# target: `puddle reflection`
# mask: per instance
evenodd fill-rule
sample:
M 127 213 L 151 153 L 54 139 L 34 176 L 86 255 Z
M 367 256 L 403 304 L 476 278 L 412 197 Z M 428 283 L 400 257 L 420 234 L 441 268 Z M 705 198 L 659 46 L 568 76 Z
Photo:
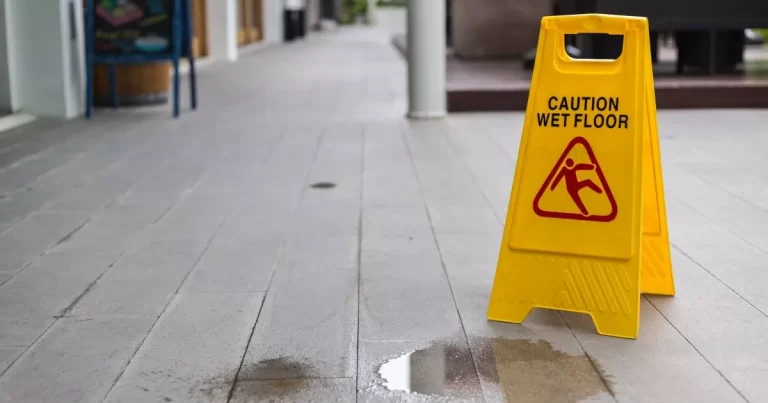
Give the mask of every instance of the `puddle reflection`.
M 467 349 L 445 344 L 436 344 L 428 348 L 410 352 L 384 363 L 379 370 L 379 374 L 388 390 L 436 396 L 470 396 L 480 394 L 479 379 L 475 371 L 471 356 Z
M 548 341 L 512 340 L 500 338 L 476 338 L 471 341 L 475 355 L 474 359 L 467 348 L 445 343 L 437 343 L 427 348 L 407 353 L 388 361 L 380 366 L 378 373 L 387 390 L 432 396 L 446 396 L 464 399 L 484 398 L 480 385 L 480 378 L 487 385 L 498 391 L 484 397 L 509 402 L 576 402 L 601 394 L 612 395 L 610 376 L 604 373 L 598 363 L 583 355 L 573 355 L 554 349 Z

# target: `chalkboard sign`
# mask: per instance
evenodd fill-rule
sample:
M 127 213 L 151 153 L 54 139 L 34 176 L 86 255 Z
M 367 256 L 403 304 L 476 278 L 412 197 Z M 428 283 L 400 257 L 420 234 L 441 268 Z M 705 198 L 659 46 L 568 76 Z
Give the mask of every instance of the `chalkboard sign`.
M 94 19 L 94 54 L 152 54 L 171 53 L 173 45 L 174 0 L 95 0 L 93 13 Z
M 87 74 L 86 81 L 86 117 L 91 117 L 93 104 L 93 72 L 95 64 L 105 64 L 109 66 L 109 77 L 110 95 L 115 107 L 119 106 L 119 96 L 116 89 L 115 64 L 145 63 L 169 61 L 173 64 L 173 114 L 176 118 L 180 112 L 179 98 L 180 86 L 179 60 L 185 56 L 189 62 L 190 97 L 192 110 L 197 108 L 195 60 L 192 50 L 192 37 L 193 29 L 190 6 L 190 0 L 85 0 L 86 54 Z

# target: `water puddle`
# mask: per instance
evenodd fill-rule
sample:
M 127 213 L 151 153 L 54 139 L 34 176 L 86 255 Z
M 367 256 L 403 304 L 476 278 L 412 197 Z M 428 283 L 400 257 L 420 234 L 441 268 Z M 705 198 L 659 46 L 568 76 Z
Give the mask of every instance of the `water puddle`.
M 384 386 L 391 391 L 400 391 L 435 396 L 470 396 L 480 393 L 480 386 L 478 377 L 470 354 L 466 347 L 461 348 L 448 344 L 438 343 L 427 348 L 410 352 L 384 363 L 379 370 L 379 375 L 384 382 Z
M 605 375 L 597 362 L 582 354 L 574 355 L 554 349 L 548 341 L 512 340 L 500 338 L 472 338 L 471 343 L 474 358 L 466 348 L 444 343 L 437 343 L 427 348 L 409 352 L 386 362 L 379 367 L 378 373 L 385 388 L 390 391 L 399 391 L 415 394 L 479 399 L 483 399 L 483 389 L 487 389 L 485 398 L 510 402 L 578 402 L 602 393 L 611 393 L 610 376 Z M 489 387 L 480 388 L 480 380 Z

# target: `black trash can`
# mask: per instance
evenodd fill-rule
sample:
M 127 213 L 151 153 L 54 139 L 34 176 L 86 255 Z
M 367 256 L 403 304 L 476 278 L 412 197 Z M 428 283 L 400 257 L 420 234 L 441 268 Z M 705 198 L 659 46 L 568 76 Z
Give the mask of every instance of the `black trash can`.
M 296 25 L 297 35 L 299 37 L 305 37 L 306 35 L 306 11 L 303 7 L 302 9 L 297 11 L 297 21 Z
M 294 17 L 295 11 L 288 9 L 284 9 L 284 19 L 283 23 L 284 29 L 284 40 L 289 42 L 294 40 L 297 34 L 295 28 Z

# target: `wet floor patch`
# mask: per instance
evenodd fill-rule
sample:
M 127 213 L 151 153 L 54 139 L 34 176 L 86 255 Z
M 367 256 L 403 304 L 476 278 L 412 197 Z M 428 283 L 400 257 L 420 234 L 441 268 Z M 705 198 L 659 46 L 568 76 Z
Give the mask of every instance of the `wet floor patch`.
M 332 182 L 318 182 L 310 185 L 311 188 L 316 189 L 331 189 L 336 187 L 336 184 Z
M 379 367 L 378 372 L 382 384 L 388 391 L 431 396 L 482 399 L 478 373 L 483 382 L 498 385 L 505 402 L 577 402 L 602 393 L 610 393 L 610 377 L 604 374 L 598 363 L 583 355 L 573 355 L 554 349 L 548 341 L 513 340 L 498 338 L 478 338 L 472 340 L 474 358 L 465 347 L 439 342 L 427 348 L 409 352 L 386 362 Z
M 347 401 L 354 398 L 355 378 L 320 378 L 316 369 L 308 363 L 289 357 L 278 357 L 243 366 L 239 375 L 231 401 L 235 403 L 259 401 L 280 402 L 316 402 Z
M 479 392 L 479 382 L 472 358 L 467 348 L 444 343 L 437 343 L 427 348 L 410 352 L 388 361 L 379 368 L 379 375 L 383 382 L 384 387 L 391 391 L 400 391 L 424 395 L 435 396 L 469 397 Z
M 479 373 L 484 380 L 499 385 L 507 402 L 577 402 L 602 393 L 611 393 L 611 379 L 595 361 L 582 354 L 573 355 L 554 349 L 550 343 L 545 340 L 512 340 L 500 338 L 480 339 L 476 344 L 481 347 L 475 354 Z
M 239 377 L 240 379 L 255 380 L 299 379 L 312 377 L 314 370 L 310 365 L 293 359 L 289 357 L 277 357 L 279 358 L 266 359 L 254 364 L 244 366 Z

